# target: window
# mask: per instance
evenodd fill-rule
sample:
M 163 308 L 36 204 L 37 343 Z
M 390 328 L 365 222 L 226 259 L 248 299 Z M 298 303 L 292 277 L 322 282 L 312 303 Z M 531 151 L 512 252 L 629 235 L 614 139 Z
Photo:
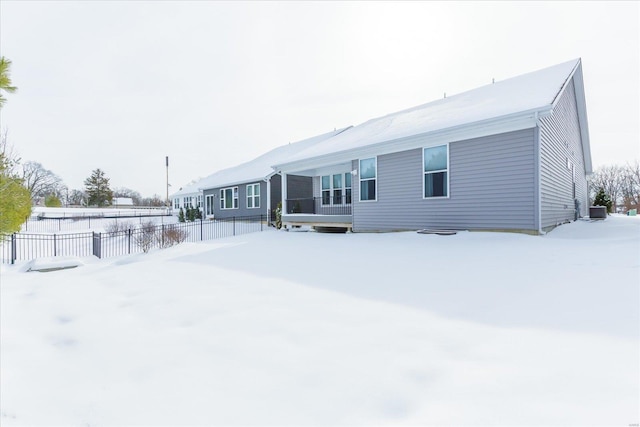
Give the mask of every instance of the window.
M 342 182 L 343 174 L 334 174 L 332 179 L 333 189 L 333 199 L 332 203 L 335 205 L 343 204 L 342 197 L 343 191 Z
M 201 208 L 202 206 L 202 195 L 198 195 L 197 198 L 197 208 Z
M 351 204 L 351 174 L 349 173 L 328 175 L 321 177 L 322 205 L 334 205 Z
M 238 187 L 232 187 L 228 188 L 222 189 L 220 191 L 220 209 L 238 209 Z
M 175 198 L 174 201 L 174 207 L 175 209 L 179 209 L 180 200 L 179 198 Z
M 372 158 L 359 160 L 360 169 L 359 167 L 360 179 L 360 201 L 376 201 L 376 195 L 377 163 L 377 158 Z
M 329 205 L 331 202 L 331 183 L 330 176 L 326 175 L 328 176 L 323 176 L 321 177 L 322 185 L 322 205 Z
M 439 197 L 448 197 L 448 145 L 433 147 L 423 149 L 424 179 L 424 198 Z
M 251 184 L 246 186 L 247 196 L 247 208 L 260 208 L 260 184 L 258 183 L 256 184 Z
M 206 195 L 205 198 L 205 209 L 206 215 L 214 215 L 214 195 Z

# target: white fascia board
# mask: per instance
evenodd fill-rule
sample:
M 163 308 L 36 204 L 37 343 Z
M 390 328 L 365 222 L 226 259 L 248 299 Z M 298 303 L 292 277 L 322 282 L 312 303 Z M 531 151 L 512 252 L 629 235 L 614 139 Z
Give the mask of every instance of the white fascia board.
M 576 72 L 573 79 L 574 85 L 574 90 L 576 97 L 576 102 L 578 117 L 583 153 L 583 157 L 586 174 L 592 174 L 592 161 L 590 147 L 590 138 L 588 129 L 588 125 L 584 87 L 582 71 L 581 72 L 581 66 L 579 72 Z
M 414 149 L 498 134 L 535 127 L 539 118 L 551 113 L 551 105 L 545 107 L 498 118 L 454 127 L 405 137 L 348 150 L 296 161 L 275 166 L 279 170 L 291 173 L 298 171 L 317 169 L 328 165 L 347 162 L 356 159 L 371 157 Z
M 243 185 L 244 184 L 259 183 L 257 182 L 265 181 L 270 178 L 274 174 L 270 174 L 266 176 L 255 177 L 253 178 L 230 182 L 221 184 L 211 185 L 204 187 L 199 188 L 200 191 L 204 191 L 208 190 L 225 188 Z

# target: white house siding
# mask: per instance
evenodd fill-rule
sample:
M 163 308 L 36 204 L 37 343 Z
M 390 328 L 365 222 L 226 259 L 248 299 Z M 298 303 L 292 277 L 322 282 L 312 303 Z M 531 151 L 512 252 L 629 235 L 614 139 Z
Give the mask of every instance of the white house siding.
M 580 203 L 580 212 L 584 217 L 588 213 L 588 192 L 580 130 L 576 104 L 573 79 L 562 94 L 551 115 L 540 120 L 540 174 L 541 226 L 543 230 L 547 230 L 557 225 L 574 219 L 575 208 L 572 186 L 571 170 L 567 166 L 568 159 L 575 169 L 576 197 Z
M 449 198 L 423 199 L 423 179 L 422 148 L 377 157 L 377 202 L 359 202 L 359 178 L 353 177 L 353 230 L 357 232 L 372 231 L 412 230 L 428 228 L 441 229 L 471 229 L 528 231 L 535 232 L 537 228 L 535 177 L 535 128 L 449 143 Z

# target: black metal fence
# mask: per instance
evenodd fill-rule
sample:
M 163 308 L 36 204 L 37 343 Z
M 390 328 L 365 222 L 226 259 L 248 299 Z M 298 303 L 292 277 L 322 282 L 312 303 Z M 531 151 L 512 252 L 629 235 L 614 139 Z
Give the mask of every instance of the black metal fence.
M 287 214 L 301 213 L 327 215 L 351 215 L 351 194 L 338 196 L 334 195 L 326 194 L 322 197 L 303 198 L 293 199 L 287 199 Z
M 266 215 L 246 217 L 237 217 L 214 220 L 197 220 L 193 222 L 153 225 L 146 223 L 139 227 L 101 233 L 97 232 L 49 234 L 17 233 L 1 236 L 0 247 L 0 263 L 13 263 L 42 257 L 73 256 L 84 257 L 94 255 L 99 258 L 103 258 L 145 252 L 155 248 L 164 248 L 184 242 L 204 241 L 262 231 L 267 227 Z

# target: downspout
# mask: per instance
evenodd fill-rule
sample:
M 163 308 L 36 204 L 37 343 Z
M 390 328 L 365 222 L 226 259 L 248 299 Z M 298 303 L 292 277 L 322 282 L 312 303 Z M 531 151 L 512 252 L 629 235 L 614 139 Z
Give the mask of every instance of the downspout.
M 541 235 L 547 234 L 542 229 L 541 184 L 541 124 L 539 114 L 537 110 L 534 116 L 536 125 L 535 146 L 536 175 L 535 181 L 536 187 L 537 220 L 538 224 L 537 223 L 538 233 Z

